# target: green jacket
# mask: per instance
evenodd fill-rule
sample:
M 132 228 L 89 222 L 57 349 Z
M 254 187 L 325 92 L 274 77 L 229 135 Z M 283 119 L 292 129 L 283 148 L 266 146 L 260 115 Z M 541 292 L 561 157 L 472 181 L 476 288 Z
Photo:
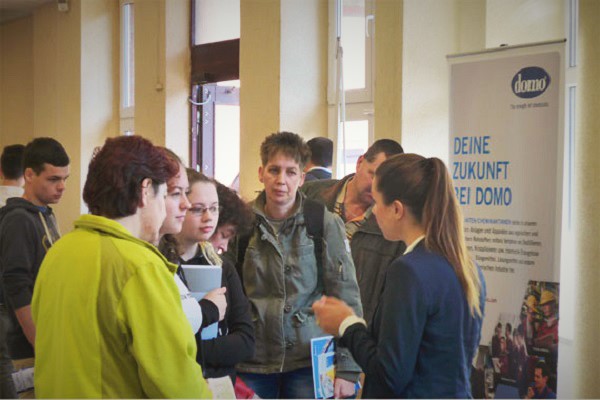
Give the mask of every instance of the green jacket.
M 37 331 L 36 340 L 35 383 L 36 397 L 43 398 L 206 398 L 212 397 L 196 359 L 196 343 L 189 324 L 183 312 L 179 293 L 174 280 L 175 265 L 167 262 L 154 246 L 133 236 L 118 222 L 98 216 L 83 215 L 75 223 L 75 230 L 61 238 L 48 252 L 40 269 L 34 291 L 32 312 Z
M 392 242 L 385 239 L 377 223 L 375 216 L 372 212 L 365 222 L 353 236 L 350 245 L 352 256 L 356 270 L 358 284 L 360 292 L 365 320 L 370 323 L 382 293 L 387 268 L 393 261 L 404 253 L 406 247 L 403 242 Z M 345 183 L 355 175 L 351 174 L 339 180 L 322 180 L 309 182 L 302 186 L 301 190 L 307 197 L 324 203 L 329 210 L 333 211 L 336 200 Z
M 325 210 L 323 226 L 324 249 L 323 254 L 324 259 L 322 275 L 323 282 L 319 282 L 319 275 L 314 253 L 314 242 L 307 234 L 302 210 L 304 199 L 299 193 L 296 200 L 297 211 L 283 222 L 279 234 L 275 234 L 264 213 L 265 197 L 264 191 L 253 203 L 253 209 L 258 220 L 248 243 L 242 268 L 244 288 L 250 302 L 256 340 L 255 358 L 238 366 L 239 371 L 265 374 L 291 371 L 311 365 L 310 350 L 310 339 L 326 335 L 317 325 L 311 308 L 312 304 L 324 294 L 342 299 L 361 317 L 362 311 L 353 262 L 346 249 L 344 229 L 340 218 Z M 347 349 L 340 348 L 338 355 L 338 377 L 351 380 L 355 379 L 360 371 Z M 228 256 L 237 261 L 237 242 L 230 249 Z

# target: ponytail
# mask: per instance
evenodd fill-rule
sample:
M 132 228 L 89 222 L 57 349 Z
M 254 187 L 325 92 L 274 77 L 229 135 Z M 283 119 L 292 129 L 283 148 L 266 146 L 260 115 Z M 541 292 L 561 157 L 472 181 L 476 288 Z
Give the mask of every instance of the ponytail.
M 477 268 L 470 256 L 465 244 L 463 228 L 463 217 L 446 168 L 443 162 L 437 158 L 427 158 L 414 154 L 402 154 L 390 158 L 380 165 L 376 172 L 376 185 L 386 204 L 398 200 L 408 207 L 416 219 L 425 229 L 425 245 L 427 249 L 445 257 L 452 266 L 463 289 L 472 315 L 482 315 L 480 302 L 481 284 Z
M 425 244 L 428 249 L 444 256 L 453 267 L 463 289 L 472 314 L 482 316 L 480 301 L 481 284 L 477 268 L 469 254 L 464 240 L 463 217 L 446 168 L 442 161 L 437 158 L 431 158 L 426 160 L 430 165 L 431 178 L 428 196 L 423 207 L 423 222 L 426 233 Z

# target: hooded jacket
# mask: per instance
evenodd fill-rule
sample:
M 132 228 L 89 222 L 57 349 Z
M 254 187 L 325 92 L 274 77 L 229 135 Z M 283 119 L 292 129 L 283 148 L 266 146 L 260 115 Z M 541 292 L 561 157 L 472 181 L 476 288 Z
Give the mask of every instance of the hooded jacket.
M 34 286 L 41 263 L 47 251 L 60 236 L 58 230 L 56 220 L 50 207 L 39 207 L 22 198 L 9 198 L 5 207 L 0 209 L 0 271 L 2 275 L 1 284 L 2 297 L 0 301 L 6 305 L 10 317 L 12 321 L 11 325 L 12 329 L 7 333 L 7 342 L 10 355 L 12 359 L 30 358 L 34 356 L 33 349 L 27 340 L 15 315 L 15 310 L 31 304 Z

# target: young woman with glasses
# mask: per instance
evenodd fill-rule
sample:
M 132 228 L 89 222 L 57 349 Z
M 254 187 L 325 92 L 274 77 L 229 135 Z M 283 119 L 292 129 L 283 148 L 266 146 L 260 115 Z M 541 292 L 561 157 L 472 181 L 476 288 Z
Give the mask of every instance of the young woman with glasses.
M 200 302 L 203 316 L 202 328 L 218 321 L 217 338 L 202 341 L 201 332 L 196 335 L 198 347 L 197 360 L 203 367 L 205 377 L 210 378 L 229 375 L 235 384 L 235 364 L 254 355 L 254 335 L 248 300 L 243 292 L 239 278 L 233 265 L 220 259 L 209 241 L 217 226 L 220 208 L 215 181 L 191 169 L 187 169 L 189 188 L 188 198 L 190 205 L 184 218 L 181 232 L 162 240 L 161 249 L 170 260 L 181 265 L 218 265 L 222 267 L 221 288 L 209 292 Z M 226 306 L 211 297 L 224 295 L 226 299 Z M 178 270 L 179 278 L 187 284 L 184 272 L 180 265 Z

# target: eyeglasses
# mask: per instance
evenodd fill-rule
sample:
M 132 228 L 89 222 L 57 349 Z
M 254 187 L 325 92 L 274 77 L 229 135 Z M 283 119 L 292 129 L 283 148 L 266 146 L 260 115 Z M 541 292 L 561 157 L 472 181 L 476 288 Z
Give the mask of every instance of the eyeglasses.
M 197 216 L 201 216 L 208 212 L 213 215 L 218 215 L 222 208 L 221 206 L 212 205 L 214 206 L 206 207 L 193 207 L 188 210 L 192 215 Z

